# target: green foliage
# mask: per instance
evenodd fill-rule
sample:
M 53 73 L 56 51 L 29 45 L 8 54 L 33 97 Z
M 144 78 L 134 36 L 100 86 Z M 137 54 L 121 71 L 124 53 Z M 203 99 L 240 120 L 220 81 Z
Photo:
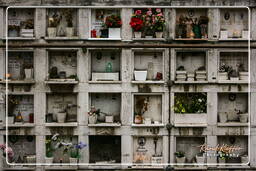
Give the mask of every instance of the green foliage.
M 181 158 L 185 156 L 185 153 L 180 151 L 174 153 L 176 157 Z
M 206 113 L 207 107 L 207 97 L 205 93 L 179 93 L 175 95 L 174 100 L 174 112 L 177 113 Z

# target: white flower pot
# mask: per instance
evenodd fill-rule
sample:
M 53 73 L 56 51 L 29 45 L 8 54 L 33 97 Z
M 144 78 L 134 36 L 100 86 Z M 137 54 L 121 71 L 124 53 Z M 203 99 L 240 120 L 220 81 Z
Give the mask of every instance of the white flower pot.
M 227 39 L 228 37 L 228 31 L 220 31 L 220 38 L 223 39 Z
M 184 157 L 176 157 L 176 162 L 180 164 L 184 164 L 186 160 L 186 158 Z
M 92 73 L 92 81 L 118 81 L 119 79 L 119 73 Z
M 228 116 L 226 112 L 221 112 L 220 111 L 219 116 L 220 123 L 226 123 L 228 120 Z
M 156 157 L 152 156 L 151 159 L 151 163 L 154 164 L 161 164 L 163 160 L 163 157 L 158 156 L 160 157 Z
M 149 125 L 151 125 L 152 121 L 151 122 L 151 118 L 145 118 L 144 120 L 144 124 Z
M 134 71 L 135 79 L 137 81 L 146 81 L 147 73 L 147 71 Z
M 36 163 L 36 156 L 35 155 L 31 155 L 26 157 L 27 163 Z
M 33 37 L 34 35 L 34 29 L 21 29 L 20 34 L 22 37 Z
M 108 34 L 109 38 L 120 38 L 121 32 L 121 28 L 109 28 L 108 30 L 109 32 L 109 36 Z
M 95 114 L 93 115 L 89 115 L 88 120 L 90 125 L 91 124 L 96 124 L 97 122 L 97 115 Z
M 205 156 L 200 156 L 196 155 L 196 161 L 198 164 L 202 164 L 205 163 Z
M 66 27 L 66 37 L 73 37 L 74 35 L 74 28 L 72 27 Z
M 230 80 L 233 81 L 239 81 L 239 77 L 230 77 Z
M 248 76 L 248 72 L 239 72 L 239 78 L 240 80 L 244 80 L 248 81 L 249 77 Z
M 24 69 L 25 75 L 25 79 L 32 79 L 33 77 L 33 69 Z
M 142 36 L 142 32 L 134 32 L 134 37 L 137 38 L 141 38 Z
M 242 30 L 242 38 L 244 39 L 248 39 L 249 33 L 249 32 L 244 30 L 243 32 Z
M 228 80 L 228 73 L 226 72 L 219 72 L 218 75 L 218 79 L 221 80 Z
M 246 114 L 239 114 L 239 119 L 241 123 L 247 123 L 248 121 L 248 113 L 244 113 Z
M 225 166 L 226 160 L 224 159 L 218 158 L 218 162 L 221 166 Z
M 107 116 L 106 114 L 105 118 L 105 122 L 108 123 L 113 123 L 114 118 L 113 120 L 114 117 L 112 116 Z
M 58 113 L 57 114 L 57 122 L 60 123 L 64 123 L 66 119 L 66 115 L 68 115 L 64 112 L 60 112 Z
M 69 159 L 70 163 L 74 163 L 72 164 L 77 163 L 78 163 L 78 159 L 76 158 L 74 158 L 70 157 Z
M 53 159 L 55 158 L 52 157 L 45 157 L 45 164 L 49 164 L 53 163 Z
M 155 32 L 156 39 L 157 38 L 162 38 L 163 36 L 163 32 Z
M 56 37 L 57 31 L 58 30 L 54 27 L 49 27 L 48 29 L 47 27 L 48 37 Z
M 241 156 L 241 163 L 248 163 L 249 161 L 249 159 L 247 155 L 243 155 L 245 156 Z
M 8 33 L 8 37 L 18 37 L 19 35 L 18 36 L 18 31 L 16 30 L 9 30 Z
M 14 122 L 14 116 L 8 116 L 8 124 L 13 124 Z

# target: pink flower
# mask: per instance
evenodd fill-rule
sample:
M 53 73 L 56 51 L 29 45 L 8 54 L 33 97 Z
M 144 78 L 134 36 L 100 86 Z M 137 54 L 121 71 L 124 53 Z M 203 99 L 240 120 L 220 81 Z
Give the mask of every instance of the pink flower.
M 159 9 L 158 7 L 156 10 L 157 13 L 160 13 L 161 11 L 160 7 Z
M 142 13 L 142 11 L 140 10 L 136 10 L 135 13 L 135 15 L 141 15 Z
M 157 14 L 157 16 L 164 16 L 162 15 L 164 14 L 161 13 Z
M 146 14 L 150 16 L 152 15 L 152 11 L 147 11 L 147 13 Z

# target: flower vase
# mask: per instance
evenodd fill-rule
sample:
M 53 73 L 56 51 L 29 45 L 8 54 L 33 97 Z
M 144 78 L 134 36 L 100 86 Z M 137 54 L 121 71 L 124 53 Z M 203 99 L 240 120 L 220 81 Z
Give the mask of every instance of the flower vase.
M 201 38 L 201 34 L 200 27 L 198 25 L 194 25 L 193 27 L 194 37 L 197 38 Z
M 60 123 L 64 123 L 66 119 L 66 114 L 67 116 L 66 112 L 60 112 L 58 113 L 57 114 L 57 122 Z
M 72 27 L 67 27 L 66 30 L 66 37 L 73 37 L 74 35 L 74 28 Z
M 109 38 L 120 38 L 121 33 L 121 29 L 119 28 L 109 28 L 109 30 L 108 34 Z
M 50 27 L 48 28 L 47 29 L 48 37 L 56 37 L 57 33 L 57 29 L 54 27 Z
M 75 164 L 73 163 L 78 163 L 78 159 L 76 158 L 74 158 L 70 157 L 69 159 L 70 163 Z
M 137 38 L 141 38 L 142 36 L 142 32 L 134 32 L 134 37 Z
M 97 122 L 97 115 L 95 114 L 91 115 L 90 114 L 88 118 L 89 124 L 96 124 Z
M 162 38 L 163 36 L 163 32 L 155 32 L 156 39 L 157 38 Z

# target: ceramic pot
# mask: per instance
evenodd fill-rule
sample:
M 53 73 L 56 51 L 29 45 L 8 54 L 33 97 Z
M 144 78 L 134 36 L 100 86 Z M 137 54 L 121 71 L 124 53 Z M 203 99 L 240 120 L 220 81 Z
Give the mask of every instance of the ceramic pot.
M 56 37 L 57 33 L 57 29 L 54 27 L 50 27 L 48 28 L 47 29 L 48 37 Z
M 64 123 L 66 119 L 66 114 L 67 116 L 66 112 L 58 112 L 57 115 L 57 122 L 60 123 Z
M 66 37 L 73 37 L 74 35 L 74 28 L 72 27 L 66 27 Z
M 55 158 L 52 157 L 45 157 L 45 164 L 49 164 L 53 163 L 53 159 Z
M 186 158 L 184 157 L 176 157 L 176 162 L 180 164 L 184 164 L 186 160 Z M 184 165 L 180 165 L 178 166 L 182 166 Z
M 218 79 L 221 80 L 228 80 L 228 73 L 226 72 L 219 72 L 218 75 Z
M 239 114 L 239 119 L 241 123 L 247 123 L 248 121 L 248 113 L 244 113 L 246 114 Z
M 141 38 L 142 36 L 142 32 L 134 32 L 134 37 L 137 38 Z
M 74 158 L 70 157 L 69 159 L 70 163 L 78 163 L 78 159 L 76 158 Z
M 33 77 L 33 69 L 24 69 L 25 75 L 25 79 L 32 79 Z
M 146 81 L 147 75 L 147 71 L 134 71 L 135 79 L 137 81 Z
M 205 163 L 205 156 L 200 156 L 196 155 L 196 162 L 199 164 Z
M 14 116 L 8 116 L 8 124 L 13 124 L 14 122 Z
M 89 115 L 88 120 L 90 125 L 91 124 L 96 124 L 97 122 L 97 115 L 95 114 L 93 115 Z
M 121 29 L 119 28 L 109 28 L 109 30 L 108 34 L 109 38 L 120 38 L 121 33 Z
M 219 113 L 219 119 L 221 123 L 226 123 L 228 121 L 228 117 L 226 112 L 223 112 Z
M 163 32 L 155 32 L 156 39 L 157 38 L 162 38 L 163 36 Z

